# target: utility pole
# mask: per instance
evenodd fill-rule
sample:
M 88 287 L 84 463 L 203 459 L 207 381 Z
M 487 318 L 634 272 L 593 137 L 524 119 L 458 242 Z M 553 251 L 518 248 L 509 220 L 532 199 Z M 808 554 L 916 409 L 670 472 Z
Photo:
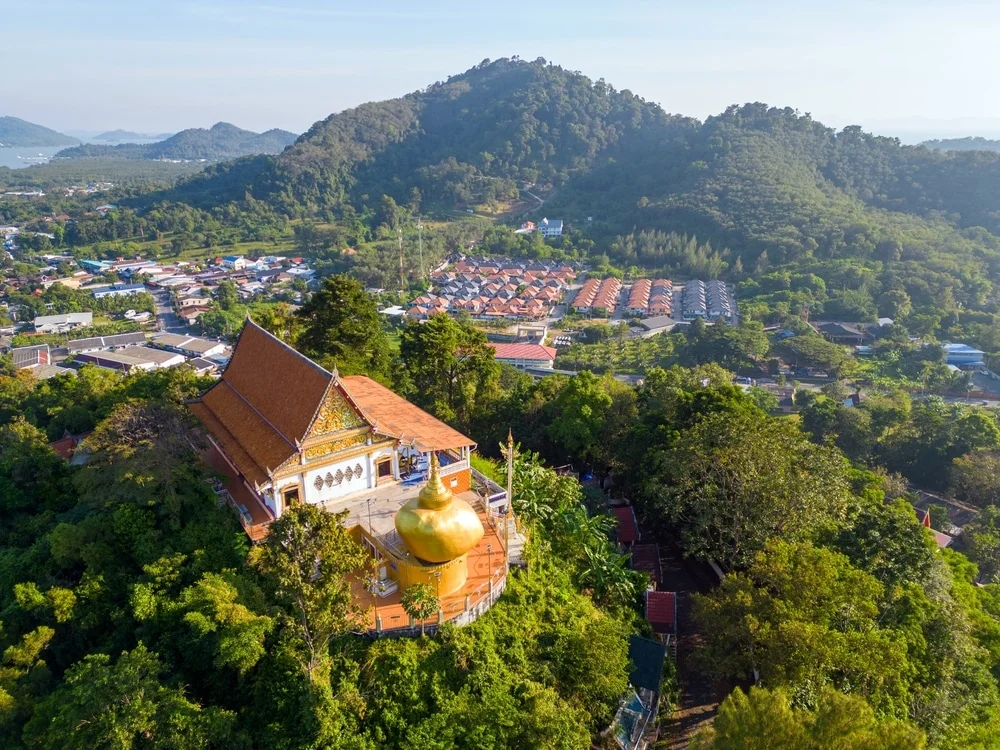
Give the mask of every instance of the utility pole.
M 419 219 L 417 223 L 418 237 L 418 246 L 420 270 L 420 277 L 422 281 L 425 276 L 425 272 L 422 251 L 422 231 L 423 227 L 422 223 Z
M 514 442 L 510 427 L 508 433 L 506 454 L 507 462 L 507 512 L 504 516 L 504 538 L 505 572 L 509 570 L 509 526 L 512 519 L 514 518 L 512 500 L 512 485 L 514 461 Z
M 404 269 L 404 262 L 402 242 L 402 230 L 398 229 L 399 266 L 400 278 L 400 291 L 404 292 L 406 288 Z

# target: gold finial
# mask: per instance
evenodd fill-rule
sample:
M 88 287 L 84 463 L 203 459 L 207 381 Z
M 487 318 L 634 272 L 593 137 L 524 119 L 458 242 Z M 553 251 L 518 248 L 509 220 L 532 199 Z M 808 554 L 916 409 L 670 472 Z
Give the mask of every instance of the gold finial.
M 440 509 L 451 503 L 453 496 L 452 492 L 446 487 L 439 475 L 439 462 L 436 454 L 432 450 L 431 454 L 429 475 L 427 483 L 421 490 L 418 496 L 418 502 L 420 507 L 428 509 Z

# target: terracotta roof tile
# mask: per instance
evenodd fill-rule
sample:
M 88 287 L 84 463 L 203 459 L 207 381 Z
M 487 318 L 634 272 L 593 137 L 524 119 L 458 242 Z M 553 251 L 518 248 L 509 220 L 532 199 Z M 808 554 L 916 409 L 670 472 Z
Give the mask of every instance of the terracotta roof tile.
M 252 322 L 247 321 L 234 349 L 232 358 L 221 379 L 257 411 L 268 423 L 290 442 L 304 438 L 316 412 L 322 403 L 332 377 L 330 373 Z
M 501 359 L 517 359 L 554 360 L 558 351 L 554 348 L 532 343 L 495 343 L 489 342 L 489 346 L 494 349 L 495 357 Z
M 655 633 L 675 633 L 675 619 L 676 613 L 675 592 L 646 591 L 646 617 Z
M 225 452 L 247 478 L 257 483 L 266 482 L 268 470 L 275 469 L 297 451 L 295 441 L 304 438 L 332 380 L 332 375 L 253 323 L 248 320 L 235 346 L 232 358 L 221 378 L 199 401 L 192 404 L 192 410 L 217 440 Z
M 366 419 L 377 426 L 379 432 L 397 437 L 405 444 L 413 440 L 421 450 L 441 450 L 475 445 L 474 441 L 396 394 L 389 389 L 365 376 L 346 376 L 339 380 L 339 385 L 352 402 L 361 408 Z
M 640 534 L 632 505 L 619 507 L 612 508 L 612 512 L 617 519 L 618 523 L 617 534 L 619 543 L 628 544 L 636 541 L 640 538 Z
M 662 580 L 662 575 L 658 544 L 653 544 L 635 544 L 631 549 L 631 565 L 634 570 L 646 572 L 650 577 L 651 581 L 658 587 Z

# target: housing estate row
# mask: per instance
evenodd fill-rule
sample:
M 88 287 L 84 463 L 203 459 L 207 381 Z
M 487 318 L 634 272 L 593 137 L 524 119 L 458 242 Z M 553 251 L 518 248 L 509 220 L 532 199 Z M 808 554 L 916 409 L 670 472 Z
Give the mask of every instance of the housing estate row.
M 724 282 L 717 280 L 706 281 L 696 280 L 689 281 L 676 289 L 670 279 L 643 279 L 635 280 L 627 289 L 628 297 L 622 308 L 628 314 L 652 318 L 666 316 L 691 321 L 697 318 L 712 320 L 722 318 L 729 321 L 734 318 L 735 304 Z M 589 279 L 576 294 L 571 305 L 577 312 L 584 314 L 609 315 L 619 309 L 619 300 L 626 288 L 617 278 L 607 278 L 602 280 Z
M 467 313 L 473 317 L 539 320 L 548 316 L 563 297 L 568 286 L 576 276 L 576 269 L 573 265 L 550 262 L 517 261 L 505 258 L 466 258 L 459 261 L 452 270 L 437 271 L 431 275 L 434 291 L 426 293 L 415 299 L 405 314 L 410 319 L 425 319 L 437 313 Z

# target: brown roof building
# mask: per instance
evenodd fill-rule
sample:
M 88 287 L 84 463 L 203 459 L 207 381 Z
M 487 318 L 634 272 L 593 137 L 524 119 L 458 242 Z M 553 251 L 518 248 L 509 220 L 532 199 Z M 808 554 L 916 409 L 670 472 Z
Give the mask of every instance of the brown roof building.
M 440 604 L 435 623 L 467 624 L 486 611 L 503 591 L 510 561 L 518 562 L 522 540 L 508 512 L 506 494 L 473 479 L 470 462 L 474 441 L 365 376 L 341 377 L 317 365 L 249 320 L 241 332 L 229 364 L 218 382 L 190 407 L 208 433 L 204 459 L 221 477 L 217 492 L 238 510 L 244 528 L 254 542 L 264 538 L 271 523 L 294 504 L 307 503 L 345 516 L 343 524 L 374 558 L 375 579 L 352 577 L 352 596 L 365 613 L 360 627 L 373 631 L 415 632 L 419 627 L 402 608 L 401 595 L 411 584 L 426 583 L 437 588 Z M 425 494 L 436 501 L 426 506 L 449 518 L 461 516 L 472 533 L 463 535 L 461 549 L 448 547 L 456 533 L 450 524 L 414 529 L 398 520 L 415 506 L 424 509 Z M 441 557 L 429 557 L 421 552 L 441 547 Z
M 239 488 L 253 523 L 244 522 L 251 537 L 262 538 L 263 528 L 293 502 L 307 502 L 330 506 L 401 480 L 410 472 L 426 467 L 431 452 L 437 453 L 447 485 L 464 491 L 470 487 L 469 456 L 476 443 L 366 376 L 341 377 L 321 367 L 249 320 L 235 345 L 230 362 L 218 382 L 190 407 L 206 429 L 213 454 L 208 461 L 227 475 L 228 486 Z

